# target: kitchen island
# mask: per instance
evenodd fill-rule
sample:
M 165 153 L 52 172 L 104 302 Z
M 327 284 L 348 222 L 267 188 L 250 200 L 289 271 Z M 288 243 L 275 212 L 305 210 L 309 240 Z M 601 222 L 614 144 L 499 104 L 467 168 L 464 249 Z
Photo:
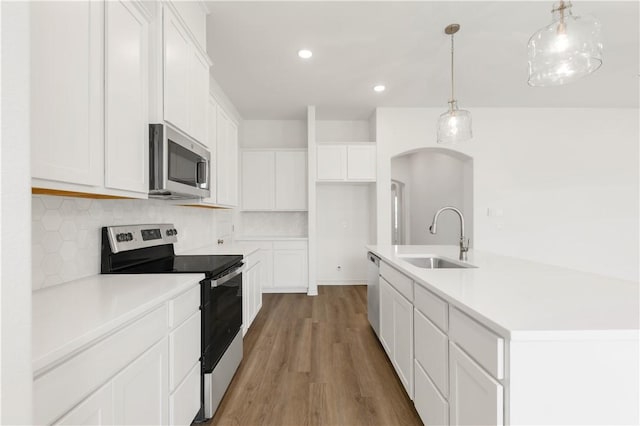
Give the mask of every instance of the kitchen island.
M 476 268 L 425 269 L 408 262 L 408 258 L 435 256 L 458 260 L 458 246 L 368 246 L 367 249 L 380 257 L 380 339 L 408 393 L 425 423 L 550 424 L 637 424 L 639 387 L 639 287 L 637 283 L 550 266 L 470 249 L 467 263 Z

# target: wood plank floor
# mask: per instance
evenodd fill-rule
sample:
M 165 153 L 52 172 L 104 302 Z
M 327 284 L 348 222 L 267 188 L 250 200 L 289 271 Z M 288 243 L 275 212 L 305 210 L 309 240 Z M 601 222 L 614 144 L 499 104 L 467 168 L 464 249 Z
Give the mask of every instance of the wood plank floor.
M 367 320 L 366 286 L 319 286 L 319 296 L 312 297 L 302 294 L 265 294 L 261 311 L 244 339 L 244 359 L 210 425 L 422 425 L 420 420 Z

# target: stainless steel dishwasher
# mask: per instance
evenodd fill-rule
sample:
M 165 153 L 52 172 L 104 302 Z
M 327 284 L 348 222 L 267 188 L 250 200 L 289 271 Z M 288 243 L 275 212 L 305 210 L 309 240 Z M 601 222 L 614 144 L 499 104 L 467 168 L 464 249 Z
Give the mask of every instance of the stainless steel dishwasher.
M 368 302 L 368 319 L 377 336 L 379 337 L 380 319 L 380 302 L 379 273 L 379 265 L 380 259 L 373 253 L 369 252 L 367 256 L 368 260 L 367 298 Z

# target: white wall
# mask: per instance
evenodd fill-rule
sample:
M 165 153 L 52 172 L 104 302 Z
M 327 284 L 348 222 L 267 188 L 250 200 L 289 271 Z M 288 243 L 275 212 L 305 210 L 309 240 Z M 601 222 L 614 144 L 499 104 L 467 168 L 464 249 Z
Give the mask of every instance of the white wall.
M 465 219 L 466 225 L 465 233 L 468 238 L 472 236 L 473 211 L 466 211 L 464 199 L 466 185 L 471 186 L 472 182 L 465 182 L 465 162 L 460 158 L 432 149 L 426 149 L 398 157 L 394 157 L 391 161 L 391 177 L 405 183 L 405 207 L 407 244 L 457 244 L 460 236 L 460 222 L 457 216 L 452 212 L 445 212 L 439 217 L 437 234 L 431 234 L 428 228 L 436 211 L 440 208 L 446 206 L 454 206 L 461 210 Z
M 365 120 L 318 120 L 316 123 L 316 137 L 318 143 L 331 142 L 365 142 L 376 141 L 370 137 L 371 122 Z
M 241 148 L 307 148 L 307 131 L 306 122 L 301 120 L 244 120 L 239 130 L 239 139 Z
M 230 211 L 176 206 L 161 200 L 110 200 L 75 198 L 33 195 L 32 201 L 32 285 L 34 290 L 55 285 L 100 273 L 100 259 L 101 227 L 106 226 L 151 223 L 173 223 L 179 231 L 179 241 L 174 245 L 177 252 L 193 249 L 215 243 L 219 237 L 230 238 Z
M 0 2 L 1 30 L 1 82 L 0 187 L 0 424 L 32 424 L 32 416 L 31 315 L 30 230 L 30 197 L 29 82 L 30 69 L 29 54 L 29 5 L 25 2 Z
M 639 260 L 639 180 L 638 141 L 640 137 L 638 109 L 470 108 L 473 115 L 474 141 L 453 148 L 474 158 L 474 185 L 475 247 L 497 253 L 632 280 L 638 280 Z M 423 147 L 435 147 L 436 121 L 442 110 L 433 108 L 381 108 L 377 110 L 378 182 L 388 182 L 390 178 L 390 160 L 392 156 Z M 386 183 L 378 186 L 378 244 L 389 244 L 389 192 Z M 488 209 L 502 210 L 502 217 L 487 216 Z
M 362 283 L 366 282 L 366 254 L 363 249 L 365 245 L 372 243 L 370 232 L 371 211 L 375 209 L 375 200 L 370 200 L 370 185 L 338 183 L 339 184 L 318 184 L 316 189 L 318 214 L 317 219 L 317 279 L 319 284 L 343 284 Z

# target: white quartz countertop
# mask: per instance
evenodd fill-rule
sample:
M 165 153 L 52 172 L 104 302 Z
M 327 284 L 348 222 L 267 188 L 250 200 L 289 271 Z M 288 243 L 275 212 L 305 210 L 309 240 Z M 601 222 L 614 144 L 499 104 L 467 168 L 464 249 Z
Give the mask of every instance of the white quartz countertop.
M 56 363 L 81 350 L 93 342 L 194 286 L 204 278 L 204 274 L 139 274 L 131 275 L 117 274 L 115 275 L 97 275 L 89 277 L 33 292 L 32 303 L 32 357 L 34 374 L 38 375 L 40 370 Z
M 502 335 L 513 340 L 619 338 L 638 338 L 640 326 L 640 295 L 638 283 L 498 255 L 470 249 L 467 263 L 478 267 L 465 269 L 423 269 L 406 262 L 403 257 L 437 255 L 457 260 L 459 252 L 458 246 L 367 246 L 367 249 L 417 282 Z
M 192 249 L 177 253 L 179 255 L 241 255 L 246 257 L 254 253 L 260 249 L 256 246 L 249 243 L 233 243 L 231 244 L 212 244 L 193 249 Z

